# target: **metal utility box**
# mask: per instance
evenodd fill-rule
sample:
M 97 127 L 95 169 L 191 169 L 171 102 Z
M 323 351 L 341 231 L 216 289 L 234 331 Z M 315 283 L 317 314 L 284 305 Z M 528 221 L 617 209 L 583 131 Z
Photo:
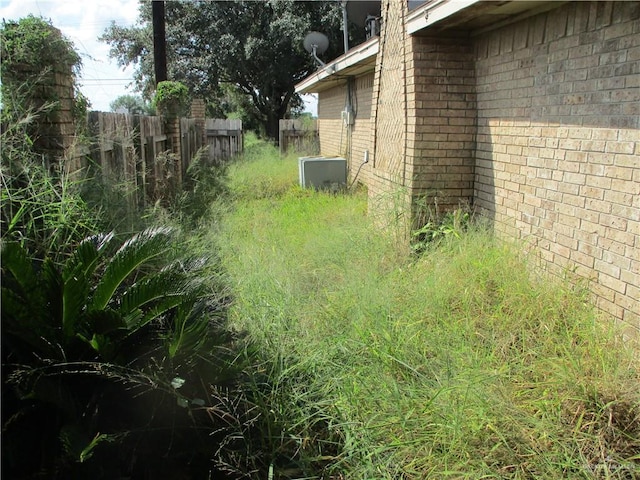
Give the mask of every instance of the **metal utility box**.
M 299 175 L 300 185 L 304 188 L 327 189 L 331 189 L 345 186 L 347 181 L 347 164 L 346 159 L 337 157 L 299 157 Z

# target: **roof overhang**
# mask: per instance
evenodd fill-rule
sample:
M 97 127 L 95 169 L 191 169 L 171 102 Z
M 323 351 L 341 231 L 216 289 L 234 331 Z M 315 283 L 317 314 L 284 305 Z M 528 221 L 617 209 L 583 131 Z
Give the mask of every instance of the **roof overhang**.
M 527 17 L 562 5 L 566 1 L 536 0 L 427 0 L 409 13 L 406 20 L 407 33 L 411 35 L 438 34 L 448 30 L 480 33 L 487 30 L 494 29 Z M 355 77 L 375 70 L 376 56 L 379 50 L 379 37 L 374 37 L 355 47 L 306 78 L 296 85 L 296 93 L 313 93 L 322 91 L 344 83 L 347 77 Z
M 408 15 L 406 22 L 406 26 L 408 34 L 413 34 L 430 26 L 456 13 L 466 9 L 475 4 L 480 3 L 481 0 L 433 0 L 417 8 Z
M 345 82 L 347 77 L 355 77 L 375 70 L 376 55 L 379 49 L 379 37 L 374 37 L 353 48 L 343 55 L 337 58 L 316 72 L 307 77 L 295 86 L 297 93 L 315 93 L 328 89 Z
M 406 22 L 407 33 L 411 35 L 431 32 L 435 33 L 450 29 L 455 29 L 473 32 L 479 32 L 500 27 L 538 13 L 559 7 L 566 1 L 534 0 L 430 0 L 416 8 L 408 14 Z

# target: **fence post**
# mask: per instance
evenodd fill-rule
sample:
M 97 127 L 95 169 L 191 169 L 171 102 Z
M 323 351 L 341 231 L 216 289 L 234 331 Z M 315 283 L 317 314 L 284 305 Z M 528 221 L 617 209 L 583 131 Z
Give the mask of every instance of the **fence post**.
M 181 157 L 181 142 L 180 117 L 171 117 L 165 117 L 166 130 L 165 131 L 171 152 L 175 157 L 174 174 L 175 172 L 175 185 L 178 190 L 182 185 L 182 174 L 183 160 Z
M 28 131 L 33 141 L 34 150 L 42 154 L 47 166 L 61 165 L 64 160 L 73 161 L 64 166 L 67 173 L 73 173 L 76 168 L 82 168 L 82 162 L 75 158 L 80 153 L 72 151 L 76 141 L 76 127 L 73 113 L 75 101 L 72 67 L 61 61 L 48 66 L 32 64 L 14 64 L 11 75 L 3 75 L 2 80 L 10 90 L 22 91 L 25 85 L 30 86 L 23 101 L 25 111 L 31 110 L 38 112 L 32 125 L 28 125 Z M 41 107 L 51 102 L 55 102 L 55 107 L 52 111 L 40 112 Z M 57 37 L 63 36 L 58 28 L 51 27 Z
M 206 110 L 206 106 L 203 98 L 197 98 L 193 99 L 191 107 L 191 117 L 195 119 L 198 136 L 198 142 L 199 148 L 205 144 L 206 136 L 205 126 Z

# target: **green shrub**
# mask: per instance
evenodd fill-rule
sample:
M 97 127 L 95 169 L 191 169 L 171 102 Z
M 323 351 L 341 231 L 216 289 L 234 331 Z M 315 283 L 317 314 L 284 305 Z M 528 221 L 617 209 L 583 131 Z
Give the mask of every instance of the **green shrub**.
M 22 83 L 32 78 L 34 73 L 57 65 L 74 68 L 77 74 L 81 64 L 81 59 L 75 50 L 72 43 L 46 20 L 35 16 L 30 15 L 17 21 L 3 21 L 0 36 L 1 51 L 3 62 L 3 83 Z
M 31 121 L 27 123 L 31 145 L 37 142 L 48 124 L 55 120 L 59 111 L 59 98 L 53 86 L 57 83 L 55 73 L 70 75 L 71 87 L 75 96 L 72 114 L 79 127 L 84 125 L 89 102 L 79 90 L 76 81 L 82 66 L 81 57 L 75 50 L 72 42 L 64 36 L 48 20 L 30 15 L 17 21 L 3 21 L 0 31 L 0 41 L 2 64 L 1 74 L 3 111 L 2 116 L 3 125 L 12 122 L 17 123 L 31 115 L 36 115 L 37 122 Z
M 111 234 L 92 236 L 81 242 L 60 268 L 47 258 L 41 264 L 17 243 L 3 241 L 2 300 L 3 424 L 3 473 L 15 478 L 118 478 L 152 470 L 151 464 L 189 471 L 189 462 L 200 461 L 200 479 L 210 470 L 213 453 L 221 441 L 205 408 L 211 401 L 209 386 L 225 381 L 231 370 L 223 346 L 231 340 L 221 327 L 223 314 L 216 296 L 207 286 L 201 273 L 205 259 L 174 256 L 173 232 L 165 227 L 141 232 L 123 242 L 117 242 Z M 161 448 L 165 460 L 157 460 Z
M 179 82 L 169 81 L 163 81 L 158 84 L 156 93 L 154 98 L 153 105 L 160 115 L 168 117 L 182 117 L 188 115 L 190 108 L 190 97 L 188 89 L 185 85 Z
M 194 224 L 206 214 L 207 204 L 224 190 L 222 169 L 209 169 L 197 161 L 185 177 L 191 190 L 168 208 L 155 205 L 147 211 L 135 211 L 123 194 L 129 185 L 116 185 L 106 179 L 67 175 L 64 158 L 47 158 L 37 144 L 42 122 L 48 122 L 57 112 L 57 99 L 33 96 L 50 92 L 51 74 L 61 65 L 75 72 L 79 64 L 70 44 L 50 24 L 31 17 L 23 21 L 2 24 L 2 90 L 3 96 L 1 152 L 2 326 L 3 474 L 13 478 L 175 478 L 186 475 L 204 479 L 214 474 L 229 428 L 222 398 L 236 387 L 237 357 L 232 347 L 235 337 L 225 328 L 227 288 L 218 266 L 203 256 L 189 254 L 195 241 L 177 235 L 170 227 L 156 227 L 138 231 L 144 224 L 175 224 L 176 211 Z M 77 96 L 74 115 L 81 119 L 87 108 L 86 99 Z M 209 243 L 206 257 L 216 256 Z M 117 233 L 95 234 L 116 229 Z

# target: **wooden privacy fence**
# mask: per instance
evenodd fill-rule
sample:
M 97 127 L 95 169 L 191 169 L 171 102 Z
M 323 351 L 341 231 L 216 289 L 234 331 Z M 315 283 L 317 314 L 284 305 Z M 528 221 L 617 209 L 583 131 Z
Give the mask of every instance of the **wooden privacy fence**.
M 138 196 L 143 203 L 147 200 L 154 201 L 162 198 L 165 193 L 163 190 L 166 182 L 174 176 L 174 166 L 164 161 L 169 156 L 164 153 L 169 151 L 169 144 L 162 117 L 138 116 L 138 144 L 136 162 L 138 167 L 140 182 L 137 189 Z
M 289 150 L 312 155 L 317 155 L 319 152 L 319 140 L 317 126 L 317 120 L 308 118 L 299 118 L 295 119 L 284 119 L 279 121 L 279 136 L 280 154 L 286 154 Z
M 198 152 L 204 145 L 205 139 L 202 122 L 193 118 L 180 118 L 181 152 L 181 158 L 186 159 L 193 159 Z M 187 162 L 183 162 L 183 174 L 185 174 L 188 167 Z
M 131 203 L 141 207 L 148 201 L 154 202 L 158 200 L 165 199 L 180 188 L 180 183 L 197 152 L 206 144 L 210 145 L 205 161 L 218 162 L 229 159 L 243 150 L 242 122 L 238 120 L 181 118 L 178 122 L 180 135 L 167 135 L 167 123 L 163 117 L 153 116 L 144 116 L 99 112 L 90 112 L 89 117 L 89 131 L 92 138 L 92 149 L 91 156 L 95 165 L 99 167 L 103 179 L 111 184 L 123 188 Z
M 242 152 L 243 146 L 242 121 L 238 119 L 205 119 L 206 142 L 209 146 L 209 152 L 210 158 L 217 160 L 226 160 Z

